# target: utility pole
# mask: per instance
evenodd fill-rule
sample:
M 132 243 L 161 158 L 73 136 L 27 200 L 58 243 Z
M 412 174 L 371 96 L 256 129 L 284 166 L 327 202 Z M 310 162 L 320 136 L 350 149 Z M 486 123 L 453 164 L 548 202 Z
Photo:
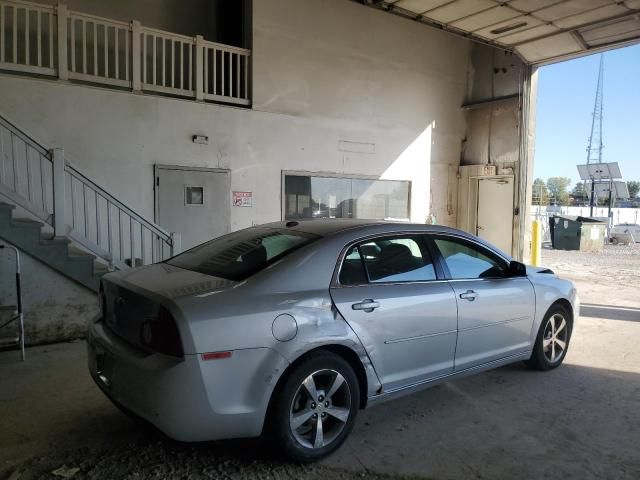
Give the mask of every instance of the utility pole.
M 603 107 L 603 84 L 604 62 L 604 55 L 600 53 L 600 58 L 598 79 L 593 113 L 592 114 L 592 121 L 591 130 L 588 142 L 587 151 L 587 164 L 598 163 L 602 163 L 602 152 L 603 148 L 602 135 Z M 591 183 L 590 216 L 593 216 L 593 211 L 595 200 L 594 178 L 592 176 Z

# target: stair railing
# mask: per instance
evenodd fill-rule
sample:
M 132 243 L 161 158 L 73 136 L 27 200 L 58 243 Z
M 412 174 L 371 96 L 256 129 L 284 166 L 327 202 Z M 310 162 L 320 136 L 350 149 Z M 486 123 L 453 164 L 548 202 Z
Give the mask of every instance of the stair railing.
M 134 211 L 103 188 L 91 180 L 65 159 L 64 150 L 58 148 L 49 150 L 0 116 L 0 194 L 4 196 L 48 225 L 56 237 L 68 237 L 82 246 L 113 267 L 122 269 L 161 261 L 180 252 L 180 235 L 168 232 Z

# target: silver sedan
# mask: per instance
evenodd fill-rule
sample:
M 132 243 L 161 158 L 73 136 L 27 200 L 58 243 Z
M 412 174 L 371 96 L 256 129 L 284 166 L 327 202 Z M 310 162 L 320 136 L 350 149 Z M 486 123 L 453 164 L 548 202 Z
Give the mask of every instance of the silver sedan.
M 162 263 L 106 275 L 101 284 L 101 314 L 90 327 L 88 337 L 89 369 L 98 386 L 116 405 L 154 424 L 169 436 L 184 442 L 273 435 L 289 458 L 301 462 L 317 460 L 338 448 L 352 430 L 358 410 L 447 380 L 518 361 L 541 371 L 558 367 L 566 355 L 578 305 L 575 287 L 546 269 L 527 267 L 474 236 L 447 227 L 348 220 L 316 220 L 275 223 L 238 231 L 203 244 Z

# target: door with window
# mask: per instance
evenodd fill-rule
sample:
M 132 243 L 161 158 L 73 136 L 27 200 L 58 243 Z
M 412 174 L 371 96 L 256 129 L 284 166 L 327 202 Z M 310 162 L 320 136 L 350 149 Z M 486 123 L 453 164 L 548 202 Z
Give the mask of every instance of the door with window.
M 455 296 L 448 282 L 438 280 L 432 259 L 421 236 L 417 235 L 386 236 L 364 241 L 349 248 L 342 263 L 337 283 L 331 290 L 331 296 L 342 315 L 354 330 L 365 346 L 384 387 L 388 391 L 452 372 L 455 352 L 457 312 Z
M 156 166 L 156 219 L 160 226 L 170 232 L 180 233 L 182 250 L 186 250 L 192 247 L 227 233 L 230 231 L 230 176 L 228 171 L 199 168 L 191 168 L 176 166 Z
M 508 263 L 492 252 L 479 245 L 457 237 L 437 237 L 433 239 L 437 253 L 441 256 L 455 294 L 458 307 L 458 336 L 455 360 L 455 371 L 462 370 L 520 353 L 529 348 L 530 339 L 533 321 L 535 300 L 533 286 L 527 277 L 512 277 L 509 273 Z

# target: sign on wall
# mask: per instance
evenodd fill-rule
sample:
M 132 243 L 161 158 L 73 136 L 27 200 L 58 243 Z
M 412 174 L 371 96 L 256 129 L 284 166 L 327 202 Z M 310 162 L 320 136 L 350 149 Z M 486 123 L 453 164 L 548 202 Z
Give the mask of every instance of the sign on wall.
M 232 193 L 232 205 L 235 207 L 253 207 L 253 201 L 252 192 L 234 191 Z

